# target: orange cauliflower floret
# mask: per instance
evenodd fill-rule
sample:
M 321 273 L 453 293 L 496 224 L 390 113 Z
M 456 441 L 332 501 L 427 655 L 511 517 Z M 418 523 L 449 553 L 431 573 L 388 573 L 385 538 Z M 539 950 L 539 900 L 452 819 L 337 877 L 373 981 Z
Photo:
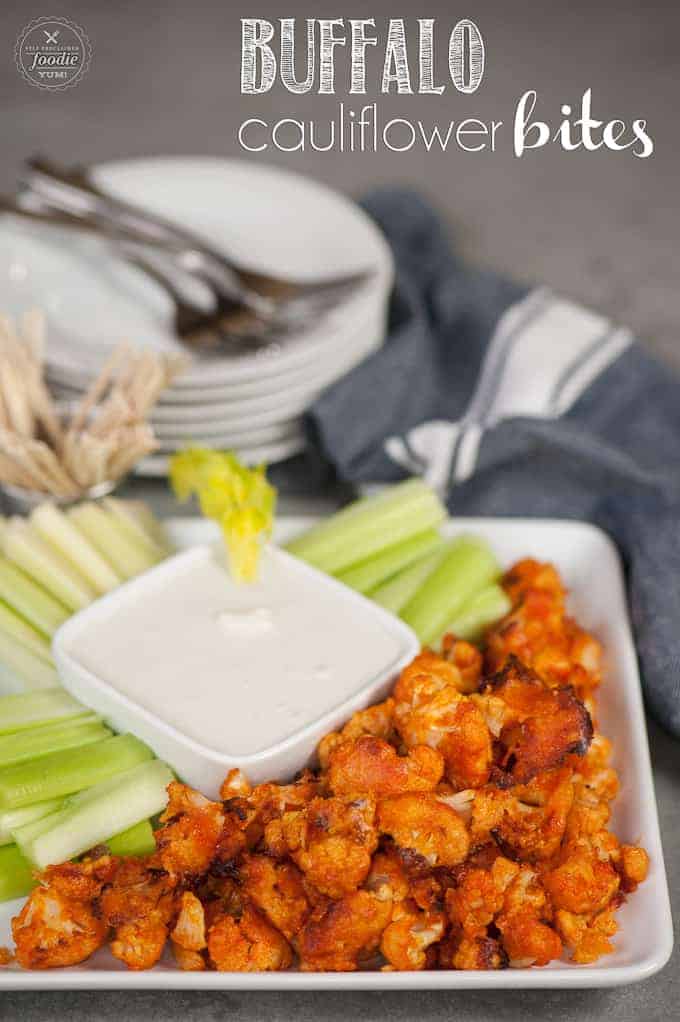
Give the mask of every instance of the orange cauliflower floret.
M 331 732 L 322 739 L 318 747 L 318 757 L 322 769 L 327 771 L 331 752 L 341 743 L 348 740 L 353 740 L 366 736 L 370 736 L 388 741 L 392 736 L 394 726 L 393 721 L 394 701 L 391 697 L 382 702 L 369 707 L 354 714 L 340 732 Z
M 439 751 L 444 758 L 446 777 L 458 788 L 476 787 L 488 781 L 492 757 L 491 735 L 482 715 L 473 702 L 460 693 L 460 672 L 456 666 L 428 651 L 424 651 L 402 673 L 395 688 L 395 702 L 394 719 L 398 731 L 407 746 L 427 745 Z
M 106 856 L 95 860 L 86 860 L 79 864 L 66 864 L 48 867 L 41 879 L 41 884 L 32 891 L 21 911 L 11 922 L 18 963 L 24 968 L 41 969 L 76 965 L 86 959 L 106 941 L 108 926 L 95 909 L 95 900 L 103 886 L 114 877 L 118 865 L 115 859 Z
M 390 920 L 392 912 L 392 899 L 383 891 L 376 893 L 359 889 L 337 900 L 319 905 L 313 912 L 302 931 L 298 943 L 302 971 L 352 971 L 378 948 L 382 934 Z
M 389 835 L 394 841 L 406 861 L 418 865 L 418 859 L 425 866 L 455 866 L 464 860 L 468 853 L 470 843 L 466 826 L 457 812 L 435 795 L 429 794 L 420 795 L 405 794 L 382 800 L 378 808 L 378 827 L 381 833 Z
M 227 914 L 219 916 L 210 926 L 207 937 L 207 943 L 210 960 L 218 971 L 250 972 L 286 970 L 292 963 L 292 954 L 289 944 L 278 930 L 273 926 L 253 907 L 246 905 L 239 920 Z
M 157 859 L 125 859 L 121 862 L 114 881 L 103 890 L 99 900 L 99 909 L 102 921 L 115 932 L 111 945 L 111 952 L 131 969 L 140 970 L 151 968 L 159 959 L 163 951 L 175 910 L 175 881 L 158 867 Z
M 265 832 L 266 845 L 277 855 L 287 853 L 317 889 L 331 898 L 338 898 L 362 884 L 370 869 L 372 855 L 377 845 L 377 833 L 374 825 L 375 801 L 367 797 L 348 804 L 336 798 L 315 798 L 304 809 L 285 813 L 280 819 L 268 823 Z
M 411 791 L 432 791 L 440 780 L 445 766 L 440 754 L 427 746 L 418 746 L 410 750 L 408 755 L 399 757 L 393 746 L 378 738 L 365 736 L 353 741 L 342 741 L 329 756 L 328 784 L 332 792 L 338 796 L 351 797 L 371 793 L 377 796 L 386 796 Z
M 496 916 L 495 924 L 500 932 L 503 945 L 508 956 L 510 967 L 542 966 L 560 957 L 562 952 L 562 943 L 558 934 L 549 924 L 551 910 L 546 896 L 533 871 L 523 865 L 506 890 L 502 911 Z
M 420 970 L 427 968 L 430 948 L 441 939 L 445 931 L 445 917 L 442 911 L 423 911 L 414 901 L 410 900 L 398 902 L 393 911 L 391 921 L 383 932 L 379 948 L 392 969 L 403 971 Z
M 500 767 L 505 776 L 499 778 L 500 784 L 525 783 L 541 772 L 562 764 L 569 755 L 584 756 L 593 737 L 592 721 L 585 707 L 569 688 L 551 689 L 531 670 L 514 657 L 510 657 L 502 670 L 487 682 L 475 703 L 495 722 L 494 731 L 503 750 Z
M 162 867 L 170 874 L 181 878 L 205 872 L 216 854 L 219 839 L 226 820 L 220 803 L 212 802 L 186 785 L 172 781 L 168 786 L 169 801 L 160 821 L 166 825 L 156 832 L 156 842 Z
M 310 905 L 305 890 L 302 874 L 292 862 L 278 862 L 266 856 L 251 854 L 244 857 L 239 869 L 241 889 L 243 893 L 289 941 L 294 941 L 310 911 Z

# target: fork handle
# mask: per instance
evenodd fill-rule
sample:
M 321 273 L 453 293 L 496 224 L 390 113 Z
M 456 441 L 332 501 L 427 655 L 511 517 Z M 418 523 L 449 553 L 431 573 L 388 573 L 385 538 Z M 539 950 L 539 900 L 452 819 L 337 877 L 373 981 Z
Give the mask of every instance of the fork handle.
M 106 194 L 93 183 L 85 172 L 61 167 L 40 156 L 27 160 L 28 173 L 24 176 L 28 186 L 56 207 L 82 219 L 96 217 L 113 227 L 131 230 L 146 243 L 173 247 L 177 261 L 185 270 L 202 276 L 229 299 L 237 300 L 261 313 L 265 311 L 262 298 L 246 286 L 237 267 L 222 253 L 217 251 L 194 233 L 129 203 Z

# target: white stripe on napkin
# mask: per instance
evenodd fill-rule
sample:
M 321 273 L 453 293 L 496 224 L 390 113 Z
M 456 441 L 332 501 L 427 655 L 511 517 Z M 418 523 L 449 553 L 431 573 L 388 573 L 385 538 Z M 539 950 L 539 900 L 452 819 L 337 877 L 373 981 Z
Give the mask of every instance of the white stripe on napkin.
M 628 330 L 613 327 L 607 319 L 539 288 L 513 306 L 501 317 L 489 345 L 472 398 L 464 415 L 457 421 L 435 420 L 416 426 L 405 438 L 391 437 L 385 441 L 386 454 L 406 469 L 422 476 L 442 494 L 452 483 L 466 480 L 474 471 L 484 430 L 514 417 L 557 418 L 565 413 L 594 381 L 631 344 L 632 336 Z

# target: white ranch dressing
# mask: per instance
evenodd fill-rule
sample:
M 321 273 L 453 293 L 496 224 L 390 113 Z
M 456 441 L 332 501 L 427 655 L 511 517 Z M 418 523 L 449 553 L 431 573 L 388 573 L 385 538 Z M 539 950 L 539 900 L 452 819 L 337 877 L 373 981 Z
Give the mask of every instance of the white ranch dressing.
M 169 579 L 165 578 L 118 603 L 112 613 L 95 618 L 71 641 L 69 653 L 85 668 L 177 730 L 214 751 L 225 754 L 248 755 L 267 749 L 286 739 L 343 702 L 398 659 L 402 649 L 398 635 L 335 587 L 327 585 L 275 548 L 266 549 L 258 580 L 252 584 L 235 585 L 217 554 L 206 550 L 203 557 L 187 560 Z

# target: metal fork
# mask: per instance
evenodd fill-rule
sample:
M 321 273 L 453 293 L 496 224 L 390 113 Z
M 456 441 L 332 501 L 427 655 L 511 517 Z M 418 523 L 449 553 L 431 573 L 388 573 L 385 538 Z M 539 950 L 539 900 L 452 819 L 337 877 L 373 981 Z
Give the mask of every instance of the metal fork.
M 193 347 L 207 349 L 226 342 L 232 345 L 240 343 L 266 344 L 274 335 L 281 336 L 283 329 L 273 321 L 262 319 L 252 310 L 236 302 L 228 302 L 226 298 L 218 298 L 209 284 L 206 285 L 212 296 L 212 308 L 208 310 L 187 297 L 177 284 L 175 278 L 164 271 L 159 264 L 147 256 L 148 244 L 142 245 L 135 233 L 105 229 L 95 223 L 49 207 L 40 201 L 28 208 L 12 198 L 0 195 L 0 213 L 7 213 L 30 222 L 93 234 L 108 242 L 119 256 L 149 277 L 166 292 L 174 306 L 173 323 L 175 332 L 182 341 Z
M 164 248 L 181 268 L 210 285 L 220 301 L 225 301 L 230 309 L 237 303 L 252 311 L 261 321 L 270 323 L 276 329 L 300 328 L 339 304 L 373 275 L 371 270 L 331 278 L 306 281 L 288 280 L 252 271 L 239 266 L 194 233 L 131 204 L 107 195 L 90 180 L 86 170 L 63 168 L 40 156 L 28 160 L 22 182 L 29 190 L 43 198 L 51 207 L 105 227 L 133 232 L 140 241 Z

